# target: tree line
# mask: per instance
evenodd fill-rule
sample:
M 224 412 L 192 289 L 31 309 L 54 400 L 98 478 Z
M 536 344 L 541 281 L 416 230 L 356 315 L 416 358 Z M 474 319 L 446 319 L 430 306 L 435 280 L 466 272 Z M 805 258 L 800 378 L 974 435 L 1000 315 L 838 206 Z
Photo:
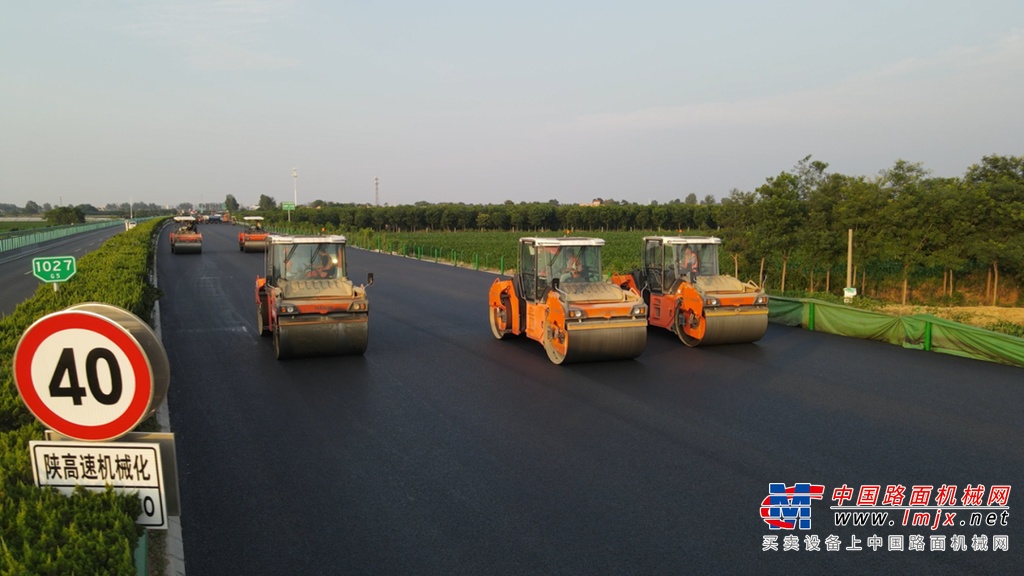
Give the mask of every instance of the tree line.
M 851 176 L 828 171 L 828 164 L 808 156 L 752 191 L 733 190 L 717 203 L 711 196 L 698 203 L 694 195 L 667 203 L 640 204 L 611 200 L 595 201 L 593 205 L 563 205 L 556 201 L 527 203 L 477 204 L 453 203 L 382 206 L 336 203 L 320 200 L 299 207 L 291 215 L 292 220 L 334 230 L 421 231 L 507 230 L 512 231 L 559 231 L 647 230 L 673 232 L 713 233 L 724 238 L 738 262 L 758 264 L 761 276 L 770 267 L 782 292 L 791 269 L 798 267 L 801 281 L 811 288 L 845 270 L 848 230 L 852 229 L 860 281 L 869 272 L 900 278 L 905 301 L 908 281 L 923 274 L 942 273 L 942 291 L 952 296 L 954 280 L 979 273 L 986 277 L 986 292 L 994 303 L 1002 277 L 1020 278 L 1024 262 L 1024 156 L 991 155 L 970 166 L 962 177 L 934 177 L 920 164 L 901 160 L 874 176 Z M 260 198 L 261 211 L 272 221 L 288 218 L 271 197 Z

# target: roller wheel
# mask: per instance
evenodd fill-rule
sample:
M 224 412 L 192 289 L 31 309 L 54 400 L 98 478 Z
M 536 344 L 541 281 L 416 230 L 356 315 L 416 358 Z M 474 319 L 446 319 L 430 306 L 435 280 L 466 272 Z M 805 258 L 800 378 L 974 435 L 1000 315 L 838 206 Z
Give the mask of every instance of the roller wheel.
M 271 332 L 266 325 L 265 320 L 264 309 L 265 305 L 262 304 L 257 307 L 257 329 L 260 336 L 265 337 L 271 335 Z
M 239 251 L 244 251 L 244 243 L 240 242 L 239 243 Z
M 565 361 L 569 343 L 569 334 L 559 326 L 555 325 L 548 325 L 545 330 L 543 344 L 549 358 L 554 364 L 559 365 Z
M 703 334 L 707 326 L 700 326 L 706 323 L 706 319 L 690 313 L 684 314 L 681 309 L 677 314 L 677 321 L 675 330 L 681 341 L 688 347 L 697 347 L 703 339 L 686 332 L 686 324 L 689 323 L 691 331 Z
M 496 339 L 502 339 L 509 334 L 508 309 L 496 306 L 492 306 L 490 310 L 490 324 L 492 333 Z
M 273 331 L 273 340 L 275 356 L 275 359 L 282 360 L 288 356 L 284 352 L 281 341 L 281 329 L 279 324 Z
M 171 246 L 171 252 L 174 253 L 176 252 L 175 247 L 175 245 L 172 241 L 170 248 Z

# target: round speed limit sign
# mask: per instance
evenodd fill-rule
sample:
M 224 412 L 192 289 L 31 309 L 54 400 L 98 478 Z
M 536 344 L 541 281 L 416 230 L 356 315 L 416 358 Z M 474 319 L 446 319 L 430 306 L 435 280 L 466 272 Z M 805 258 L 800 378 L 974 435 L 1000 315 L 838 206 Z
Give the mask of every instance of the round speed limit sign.
M 166 393 L 169 372 L 166 354 L 152 330 L 137 317 L 122 309 L 104 304 L 89 303 L 45 316 L 30 326 L 22 336 L 14 355 L 14 373 L 16 385 L 25 404 L 41 423 L 60 434 L 75 439 L 89 441 L 113 440 L 129 432 L 153 412 Z

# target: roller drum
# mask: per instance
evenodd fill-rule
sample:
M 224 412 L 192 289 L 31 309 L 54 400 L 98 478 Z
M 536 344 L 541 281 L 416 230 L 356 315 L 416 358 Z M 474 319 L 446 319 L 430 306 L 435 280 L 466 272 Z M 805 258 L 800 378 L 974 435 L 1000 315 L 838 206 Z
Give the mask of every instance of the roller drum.
M 690 346 L 701 345 L 709 345 L 743 343 L 754 342 L 761 339 L 766 333 L 768 322 L 768 314 L 766 310 L 764 313 L 730 314 L 722 314 L 709 316 L 705 318 L 706 325 L 704 337 L 695 343 L 689 342 L 683 337 L 683 342 Z
M 563 364 L 635 358 L 643 352 L 646 344 L 647 328 L 645 324 L 634 326 L 610 326 L 610 327 L 570 330 L 565 335 L 565 345 L 550 339 L 545 339 L 544 345 L 550 360 L 556 364 Z
M 266 252 L 268 242 L 265 240 L 246 240 L 244 243 L 244 252 Z
M 274 334 L 274 345 L 278 359 L 307 356 L 357 355 L 365 353 L 368 341 L 368 317 L 341 321 L 322 321 L 318 318 L 314 321 L 280 322 Z
M 176 254 L 199 254 L 202 250 L 202 242 L 175 242 L 172 247 L 172 251 Z

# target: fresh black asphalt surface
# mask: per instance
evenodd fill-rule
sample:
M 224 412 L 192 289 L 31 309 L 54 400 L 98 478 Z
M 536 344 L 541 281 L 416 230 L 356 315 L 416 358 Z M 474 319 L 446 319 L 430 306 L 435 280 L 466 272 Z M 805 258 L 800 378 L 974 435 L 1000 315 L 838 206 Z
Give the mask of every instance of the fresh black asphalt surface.
M 839 527 L 833 522 L 831 494 L 837 486 L 892 485 L 958 485 L 960 493 L 969 485 L 1018 485 L 1024 476 L 1024 369 L 774 325 L 758 343 L 689 349 L 668 332 L 650 329 L 646 350 L 637 360 L 558 366 L 549 362 L 540 344 L 526 339 L 494 340 L 488 327 L 486 298 L 493 274 L 351 249 L 349 274 L 360 282 L 373 271 L 369 346 L 364 356 L 274 360 L 271 340 L 257 335 L 254 281 L 262 272 L 263 254 L 238 252 L 235 226 L 204 224 L 201 255 L 172 255 L 164 233 L 159 246 L 160 327 L 171 364 L 170 415 L 177 448 L 186 570 L 190 576 L 236 574 L 864 574 L 1008 574 L 1021 566 L 1021 530 L 1011 493 L 1007 526 Z M 813 503 L 812 529 L 799 532 L 799 551 L 782 550 L 787 531 L 770 531 L 759 514 L 770 483 L 823 483 L 826 497 Z M 853 536 L 863 541 L 873 535 L 943 535 L 987 535 L 990 551 L 845 550 Z M 1009 552 L 991 551 L 994 535 L 1008 535 Z M 827 551 L 824 540 L 831 534 L 841 537 L 843 550 Z M 812 533 L 821 540 L 820 551 L 805 551 L 804 538 Z M 764 536 L 778 535 L 778 551 L 763 551 Z

